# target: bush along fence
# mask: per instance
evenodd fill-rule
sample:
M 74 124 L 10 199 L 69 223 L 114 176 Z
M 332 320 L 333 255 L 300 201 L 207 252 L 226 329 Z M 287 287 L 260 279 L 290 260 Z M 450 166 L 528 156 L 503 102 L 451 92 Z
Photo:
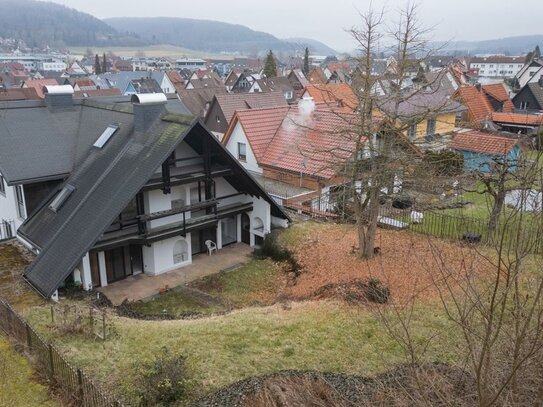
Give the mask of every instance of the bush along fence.
M 71 366 L 51 343 L 45 340 L 5 301 L 0 298 L 0 329 L 19 345 L 24 352 L 34 363 L 39 373 L 53 386 L 57 389 L 68 405 L 87 407 L 110 407 L 123 406 L 120 402 L 109 397 L 80 369 Z
M 489 232 L 488 222 L 468 216 L 459 216 L 441 213 L 434 211 L 424 211 L 421 219 L 410 209 L 399 209 L 388 206 L 381 206 L 379 214 L 379 226 L 394 229 L 403 229 L 440 238 L 456 240 L 462 240 L 468 243 L 490 244 L 501 241 L 505 249 L 512 251 L 518 249 L 529 253 L 538 254 L 543 253 L 543 238 L 541 229 L 525 225 L 521 226 L 514 224 L 505 226 L 499 225 L 495 231 Z

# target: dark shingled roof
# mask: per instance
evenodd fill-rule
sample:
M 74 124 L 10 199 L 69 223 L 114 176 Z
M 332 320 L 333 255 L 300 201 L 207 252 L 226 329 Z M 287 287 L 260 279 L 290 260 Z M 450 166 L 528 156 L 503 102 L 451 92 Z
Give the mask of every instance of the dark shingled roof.
M 108 125 L 132 120 L 132 107 L 129 96 L 91 98 L 84 100 L 74 100 L 73 108 L 54 111 L 47 109 L 44 101 L 26 101 L 1 103 L 0 126 L 0 171 L 9 185 L 52 179 L 63 179 L 71 172 L 74 166 L 88 151 L 92 145 Z M 171 113 L 189 114 L 188 110 L 176 96 L 169 96 L 166 108 Z
M 216 160 L 234 169 L 234 175 L 224 177 L 235 188 L 254 196 L 262 197 L 270 204 L 272 215 L 289 219 L 277 205 L 235 159 L 201 123 L 188 116 L 166 113 L 154 121 L 146 132 L 134 131 L 132 114 L 118 111 L 119 105 L 102 106 L 102 114 L 97 116 L 99 103 L 85 100 L 87 107 L 77 112 L 93 134 L 92 143 L 100 135 L 97 130 L 102 128 L 102 123 L 110 123 L 114 119 L 119 129 L 102 149 L 90 147 L 84 151 L 73 171 L 62 186 L 70 185 L 75 189 L 56 213 L 48 207 L 56 195 L 50 196 L 20 227 L 19 234 L 42 250 L 24 274 L 28 282 L 45 297 L 51 296 L 60 284 L 77 266 L 85 253 L 89 251 L 107 228 L 122 211 L 174 150 L 183 139 L 197 152 L 202 153 L 204 140 L 210 143 L 212 149 L 218 153 Z M 43 118 L 42 110 L 52 117 L 47 123 L 53 126 L 53 131 L 42 124 L 40 131 L 50 136 L 57 127 L 57 121 L 63 119 L 46 109 L 37 109 L 31 115 L 38 114 Z M 75 121 L 73 111 L 58 112 Z M 42 147 L 48 151 L 44 141 Z

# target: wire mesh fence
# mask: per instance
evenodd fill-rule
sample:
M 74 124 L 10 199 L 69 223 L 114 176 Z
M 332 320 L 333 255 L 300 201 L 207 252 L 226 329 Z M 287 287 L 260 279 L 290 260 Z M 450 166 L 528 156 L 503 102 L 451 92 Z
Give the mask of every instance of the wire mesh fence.
M 0 328 L 28 355 L 35 365 L 39 373 L 52 384 L 63 397 L 67 404 L 85 407 L 105 407 L 122 406 L 121 402 L 106 395 L 93 380 L 86 375 L 81 369 L 73 367 L 50 342 L 45 341 L 6 301 L 0 299 Z

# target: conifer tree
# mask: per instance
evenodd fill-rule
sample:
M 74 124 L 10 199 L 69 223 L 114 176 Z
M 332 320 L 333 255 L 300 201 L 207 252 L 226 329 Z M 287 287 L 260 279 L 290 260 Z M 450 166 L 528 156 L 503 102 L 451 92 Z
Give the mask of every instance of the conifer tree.
M 307 46 L 305 49 L 305 51 L 303 65 L 303 71 L 306 76 L 309 72 L 309 50 Z
M 100 62 L 98 54 L 96 54 L 95 57 L 95 65 L 94 63 L 95 74 L 98 74 L 102 73 Z
M 267 78 L 276 77 L 277 75 L 277 67 L 274 54 L 273 54 L 272 50 L 270 50 L 267 56 L 264 69 L 264 74 Z
M 103 55 L 102 66 L 102 73 L 106 73 L 108 71 L 107 67 L 107 63 L 106 54 L 104 51 Z

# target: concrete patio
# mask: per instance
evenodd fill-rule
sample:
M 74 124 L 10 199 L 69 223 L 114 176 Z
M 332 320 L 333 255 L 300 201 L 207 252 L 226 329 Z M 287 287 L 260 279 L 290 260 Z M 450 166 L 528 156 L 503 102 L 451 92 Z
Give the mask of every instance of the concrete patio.
M 238 243 L 227 246 L 211 256 L 204 254 L 194 255 L 192 264 L 157 276 L 149 276 L 144 274 L 140 274 L 135 276 L 130 276 L 123 280 L 98 289 L 96 290 L 106 295 L 109 300 L 115 305 L 119 305 L 125 300 L 132 301 L 136 301 L 158 294 L 160 289 L 166 286 L 173 288 L 221 271 L 236 267 L 249 261 L 253 248 L 243 243 Z

